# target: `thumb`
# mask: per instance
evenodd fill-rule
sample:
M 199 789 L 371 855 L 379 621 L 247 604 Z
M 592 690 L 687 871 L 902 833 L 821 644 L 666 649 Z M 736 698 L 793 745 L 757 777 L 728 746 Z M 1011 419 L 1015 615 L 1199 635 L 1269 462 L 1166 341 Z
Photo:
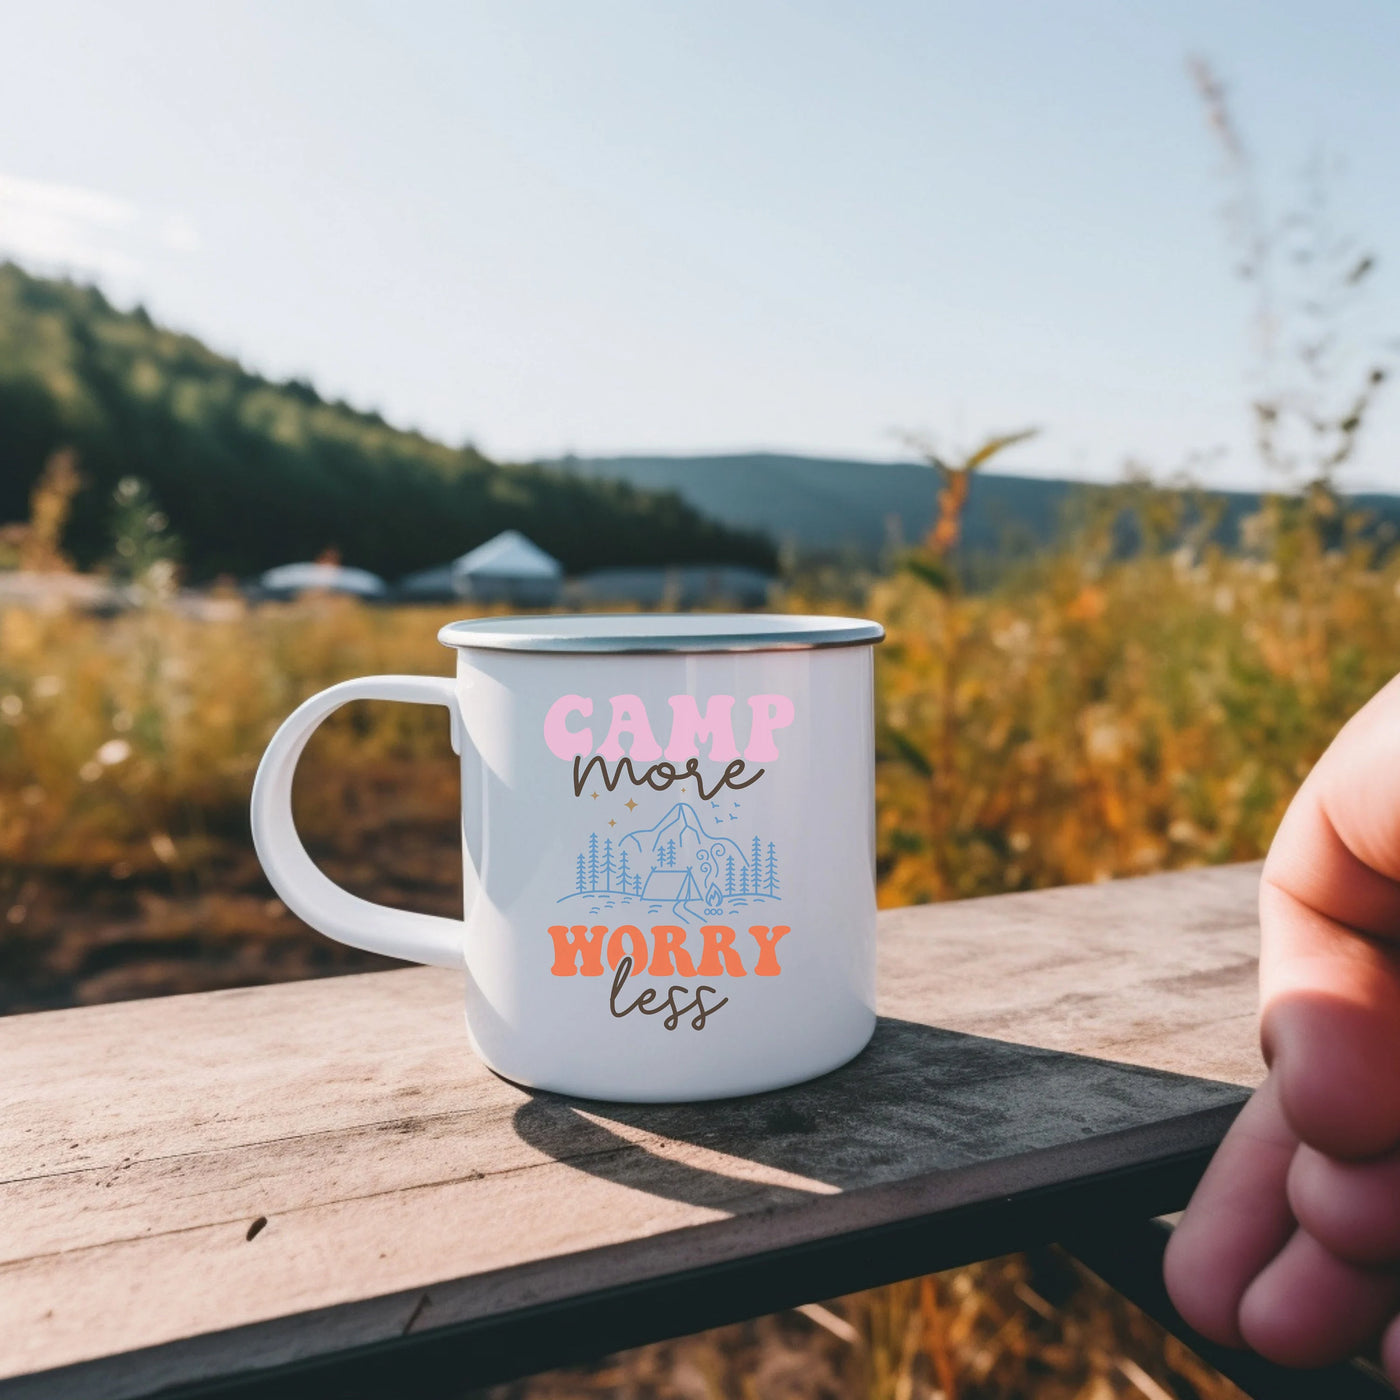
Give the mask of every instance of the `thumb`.
M 1284 818 L 1267 860 L 1260 896 L 1262 1037 L 1283 1110 L 1304 1142 L 1333 1156 L 1376 1156 L 1400 1144 L 1400 908 L 1400 684 L 1393 681 L 1345 727 L 1306 780 Z

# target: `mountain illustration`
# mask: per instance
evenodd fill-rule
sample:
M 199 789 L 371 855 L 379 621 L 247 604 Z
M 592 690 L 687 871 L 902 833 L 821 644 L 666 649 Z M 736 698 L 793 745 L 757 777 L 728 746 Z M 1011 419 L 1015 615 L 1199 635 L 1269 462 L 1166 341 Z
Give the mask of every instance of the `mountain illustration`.
M 734 858 L 737 868 L 748 868 L 749 860 L 744 851 L 734 840 L 707 832 L 695 808 L 686 802 L 677 802 L 656 825 L 629 833 L 618 841 L 619 849 L 632 852 L 641 866 L 666 850 L 673 841 L 678 863 L 683 856 L 686 864 L 709 851 L 709 862 L 717 865 Z
M 753 835 L 747 848 L 730 838 L 710 832 L 691 803 L 678 802 L 655 825 L 631 831 L 619 837 L 592 832 L 574 858 L 572 887 L 558 902 L 584 900 L 594 915 L 621 902 L 642 901 L 656 913 L 660 906 L 671 905 L 672 916 L 682 923 L 697 917 L 716 917 L 758 902 L 782 898 L 782 886 L 775 843 Z

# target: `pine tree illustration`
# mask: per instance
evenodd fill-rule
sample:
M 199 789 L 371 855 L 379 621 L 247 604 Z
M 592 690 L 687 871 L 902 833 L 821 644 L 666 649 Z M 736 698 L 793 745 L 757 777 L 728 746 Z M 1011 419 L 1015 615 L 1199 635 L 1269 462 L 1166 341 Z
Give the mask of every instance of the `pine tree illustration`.
M 776 869 L 775 843 L 769 841 L 767 850 L 766 891 L 769 896 L 777 896 L 779 885 Z
M 626 850 L 621 850 L 618 871 L 620 877 L 622 892 L 626 894 L 631 893 L 631 881 Z
M 576 893 L 583 893 L 586 888 L 585 859 L 583 853 L 580 852 L 577 859 L 576 888 Z
M 748 870 L 747 866 L 742 866 L 740 872 L 740 894 L 746 896 L 749 892 Z
M 736 890 L 735 885 L 735 861 L 733 855 L 730 855 L 727 860 L 726 883 L 726 893 L 731 896 L 735 894 Z
M 604 892 L 612 892 L 612 878 L 615 873 L 612 856 L 612 843 L 610 838 L 606 838 L 604 842 L 604 855 L 603 872 L 605 880 Z
M 752 859 L 751 864 L 752 874 L 753 892 L 757 893 L 759 888 L 762 865 L 761 845 L 758 837 L 754 835 L 752 846 Z
M 588 865 L 589 891 L 594 891 L 598 890 L 598 839 L 595 832 L 589 836 Z
M 664 851 L 663 864 L 669 868 L 674 868 L 675 864 L 676 854 L 674 840 L 668 840 Z

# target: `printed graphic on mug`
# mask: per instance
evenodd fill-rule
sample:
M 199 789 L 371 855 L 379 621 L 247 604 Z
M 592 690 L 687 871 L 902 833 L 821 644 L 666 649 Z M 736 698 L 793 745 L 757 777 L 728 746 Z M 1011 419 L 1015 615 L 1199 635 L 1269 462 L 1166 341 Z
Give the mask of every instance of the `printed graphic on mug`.
M 670 737 L 664 749 L 659 745 L 640 695 L 610 696 L 611 719 L 606 738 L 595 752 L 591 728 L 568 728 L 570 716 L 592 716 L 593 700 L 573 693 L 556 699 L 545 719 L 543 739 L 556 758 L 570 762 L 573 798 L 596 803 L 627 780 L 635 791 L 626 801 L 629 823 L 612 818 L 590 830 L 568 871 L 561 872 L 560 923 L 550 925 L 553 976 L 612 977 L 607 1006 L 612 1016 L 657 1015 L 668 1031 L 684 1023 L 701 1031 L 730 998 L 708 982 L 643 986 L 633 998 L 630 979 L 778 977 L 782 971 L 777 944 L 792 931 L 781 919 L 782 889 L 777 844 L 756 830 L 756 803 L 743 798 L 780 759 L 776 735 L 797 717 L 793 699 L 765 693 L 747 700 L 753 723 L 742 755 L 734 742 L 734 695 L 708 696 L 703 709 L 692 694 L 670 696 Z M 708 779 L 701 765 L 700 743 L 708 743 Z

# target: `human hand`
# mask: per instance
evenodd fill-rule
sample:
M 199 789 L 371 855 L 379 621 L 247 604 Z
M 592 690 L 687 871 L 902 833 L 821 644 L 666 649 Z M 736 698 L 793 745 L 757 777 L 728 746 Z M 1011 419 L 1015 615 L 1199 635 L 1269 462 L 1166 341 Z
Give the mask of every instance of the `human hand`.
M 1251 1348 L 1283 1365 L 1318 1366 L 1342 1359 L 1379 1337 L 1389 1379 L 1400 1384 L 1400 959 L 1400 682 L 1397 677 L 1346 725 L 1309 775 L 1285 816 L 1267 858 L 1261 888 L 1261 1038 L 1269 1076 L 1236 1121 L 1206 1172 L 1167 1249 L 1167 1288 L 1186 1321 L 1214 1342 Z

